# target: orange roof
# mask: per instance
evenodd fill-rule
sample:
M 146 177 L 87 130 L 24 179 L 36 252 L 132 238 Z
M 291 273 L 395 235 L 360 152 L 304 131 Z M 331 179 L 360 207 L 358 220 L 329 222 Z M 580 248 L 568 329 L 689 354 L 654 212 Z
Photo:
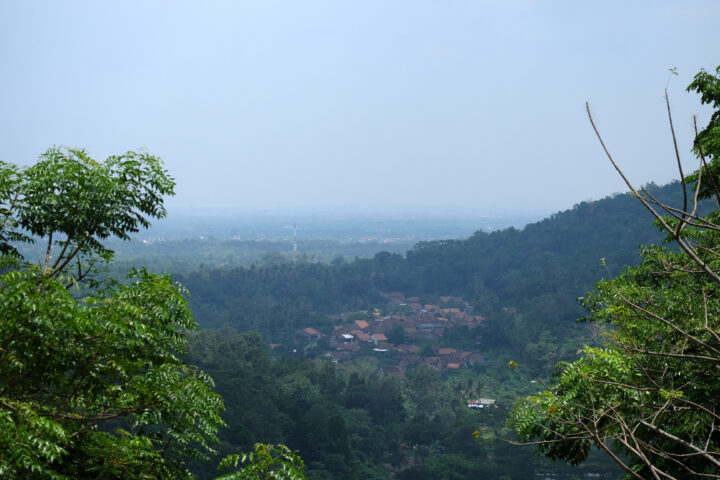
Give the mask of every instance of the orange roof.
M 457 308 L 444 308 L 440 310 L 444 313 L 460 313 L 460 310 Z
M 368 327 L 369 326 L 368 322 L 367 322 L 363 320 L 356 320 L 355 323 L 359 328 L 364 329 Z

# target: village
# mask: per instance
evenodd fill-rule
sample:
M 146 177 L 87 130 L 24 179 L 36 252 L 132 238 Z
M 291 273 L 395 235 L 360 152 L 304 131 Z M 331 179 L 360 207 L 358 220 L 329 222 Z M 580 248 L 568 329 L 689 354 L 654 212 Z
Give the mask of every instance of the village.
M 437 370 L 457 369 L 487 360 L 482 353 L 435 346 L 448 328 L 467 327 L 468 331 L 483 324 L 484 317 L 472 313 L 472 307 L 460 297 L 440 296 L 436 304 L 422 304 L 418 297 L 406 297 L 400 291 L 383 294 L 389 301 L 383 310 L 375 309 L 371 312 L 348 312 L 327 316 L 333 323 L 332 332 L 326 336 L 311 326 L 298 331 L 298 339 L 306 351 L 313 347 L 322 347 L 320 356 L 328 358 L 335 363 L 348 362 L 361 358 L 378 359 L 378 375 L 405 377 L 406 370 L 424 363 Z

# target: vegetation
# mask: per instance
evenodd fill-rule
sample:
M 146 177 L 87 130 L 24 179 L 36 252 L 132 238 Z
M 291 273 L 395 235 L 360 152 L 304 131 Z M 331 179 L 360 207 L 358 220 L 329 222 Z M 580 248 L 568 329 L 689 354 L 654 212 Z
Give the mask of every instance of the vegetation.
M 174 183 L 155 156 L 130 152 L 98 163 L 81 150 L 51 148 L 34 166 L 24 169 L 5 163 L 0 164 L 0 250 L 4 253 L 0 281 L 0 474 L 3 478 L 100 479 L 194 478 L 185 460 L 210 458 L 221 425 L 222 399 L 213 391 L 210 377 L 179 360 L 187 341 L 184 331 L 197 327 L 186 302 L 185 291 L 167 276 L 153 275 L 144 270 L 131 272 L 126 283 L 104 282 L 96 277 L 98 263 L 108 262 L 114 254 L 102 242 L 111 235 L 122 239 L 165 214 L 162 195 L 172 194 Z M 247 465 L 224 478 L 266 478 L 261 472 L 279 467 L 279 478 L 303 478 L 297 460 L 286 450 L 268 460 L 260 444 Z M 44 255 L 36 266 L 25 260 L 15 245 L 21 242 L 45 242 Z
M 162 196 L 172 194 L 174 183 L 155 156 L 132 152 L 97 163 L 81 150 L 51 148 L 29 169 L 0 163 L 0 415 L 0 475 L 9 478 L 177 478 L 396 479 L 529 478 L 533 476 L 615 478 L 618 474 L 591 447 L 603 449 L 633 478 L 720 478 L 717 369 L 720 362 L 720 260 L 717 253 L 720 240 L 720 197 L 720 78 L 702 71 L 690 87 L 717 109 L 709 125 L 698 134 L 694 149 L 702 161 L 698 171 L 667 187 L 650 186 L 596 202 L 586 202 L 525 228 L 475 234 L 467 239 L 420 243 L 405 255 L 383 252 L 371 258 L 321 263 L 269 254 L 252 266 L 212 269 L 174 261 L 149 265 L 155 271 L 179 265 L 175 278 L 134 269 L 123 282 L 112 281 L 102 268 L 114 258 L 109 238 L 125 239 L 165 213 Z M 422 360 L 401 369 L 382 369 L 391 359 L 369 357 L 338 365 L 323 355 L 330 345 L 316 330 L 329 336 L 338 322 L 379 321 L 391 292 L 415 297 L 414 303 L 436 303 L 439 298 L 463 297 L 471 303 L 478 322 L 446 329 L 441 337 L 417 341 L 416 358 L 434 357 L 439 347 L 472 350 L 486 360 L 440 372 Z M 512 410 L 513 427 L 523 441 L 537 444 L 543 459 L 503 441 L 514 433 L 506 424 L 507 408 L 519 396 L 529 396 Z M 636 245 L 660 241 L 663 235 L 638 221 L 648 208 L 675 247 L 647 246 L 637 258 Z M 603 280 L 581 302 L 590 313 L 585 324 L 574 323 L 582 309 L 574 301 L 612 268 L 631 264 L 615 279 Z M 400 325 L 385 332 L 394 346 L 417 340 Z M 561 360 L 553 386 L 542 392 L 533 379 L 548 373 Z M 469 409 L 468 399 L 491 397 L 493 408 Z M 230 246 L 219 246 L 209 257 L 216 264 Z M 579 360 L 569 363 L 582 343 L 590 343 Z M 674 193 L 684 195 L 681 207 L 669 206 Z M 193 289 L 192 303 L 177 280 Z M 190 307 L 202 326 L 216 328 L 198 331 Z M 39 262 L 30 264 L 28 252 L 39 253 Z M 313 338 L 297 341 L 301 328 Z M 551 464 L 557 458 L 579 467 Z M 266 341 L 283 344 L 268 351 Z M 33 249 L 17 247 L 35 241 Z
M 229 455 L 222 460 L 219 469 L 240 467 L 240 469 L 222 476 L 216 480 L 306 480 L 304 473 L 304 463 L 300 457 L 283 445 L 272 445 L 256 444 L 253 452 L 242 454 Z
M 699 170 L 685 178 L 677 155 L 683 190 L 681 207 L 672 207 L 642 189 L 638 191 L 626 180 L 631 191 L 656 219 L 656 223 L 677 248 L 644 247 L 640 266 L 626 268 L 617 278 L 600 282 L 582 301 L 590 313 L 588 321 L 608 326 L 605 348 L 586 348 L 583 357 L 572 363 L 561 364 L 552 387 L 517 404 L 511 419 L 522 440 L 536 442 L 542 455 L 574 464 L 582 463 L 592 446 L 605 450 L 624 470 L 629 478 L 648 479 L 720 478 L 720 437 L 718 407 L 720 392 L 717 375 L 720 364 L 720 260 L 718 253 L 720 242 L 720 176 L 720 77 L 702 71 L 688 88 L 700 93 L 702 102 L 713 106 L 715 110 L 707 127 L 697 134 L 694 149 L 701 161 Z M 698 214 L 697 201 L 703 198 L 714 198 L 716 208 L 704 215 Z
M 193 313 L 201 328 L 218 328 L 226 325 L 240 331 L 257 330 L 268 343 L 291 344 L 298 330 L 310 326 L 326 334 L 331 331 L 331 323 L 325 315 L 349 311 L 383 309 L 387 300 L 379 293 L 397 291 L 420 297 L 421 303 L 435 303 L 441 295 L 457 295 L 469 301 L 477 314 L 487 318 L 478 334 L 483 338 L 482 349 L 496 351 L 536 369 L 538 375 L 549 373 L 554 362 L 574 354 L 582 342 L 570 342 L 559 357 L 552 354 L 569 337 L 583 338 L 587 343 L 588 328 L 574 321 L 584 312 L 576 300 L 607 272 L 599 265 L 599 257 L 606 257 L 609 268 L 618 269 L 623 265 L 638 263 L 637 244 L 662 241 L 662 234 L 642 221 L 645 212 L 630 194 L 626 194 L 581 204 L 521 230 L 511 229 L 487 234 L 479 232 L 467 239 L 422 243 L 404 256 L 386 253 L 344 264 L 288 264 L 275 266 L 201 270 L 173 276 L 194 293 L 190 300 Z M 680 191 L 680 183 L 649 188 L 656 198 L 666 201 Z M 475 335 L 456 338 L 474 342 Z
M 498 439 L 512 434 L 505 424 L 507 408 L 519 392 L 527 392 L 531 381 L 525 372 L 511 372 L 499 361 L 449 373 L 442 373 L 424 365 L 410 370 L 405 378 L 378 375 L 376 362 L 369 360 L 352 364 L 336 364 L 324 359 L 272 357 L 257 334 L 222 329 L 199 331 L 191 335 L 186 359 L 212 375 L 221 394 L 229 407 L 223 417 L 229 427 L 220 432 L 219 454 L 251 450 L 255 442 L 281 443 L 299 452 L 305 462 L 307 479 L 349 478 L 354 479 L 424 478 L 531 478 L 537 470 L 552 473 L 559 479 L 571 479 L 577 474 L 602 473 L 606 479 L 617 478 L 617 472 L 593 459 L 580 470 L 550 463 L 534 456 L 530 448 L 519 448 Z M 497 395 L 501 407 L 477 411 L 467 408 L 467 398 Z M 196 471 L 201 478 L 213 478 L 214 472 L 206 464 L 197 466 Z
M 542 473 L 568 479 L 585 473 L 617 478 L 620 474 L 594 455 L 579 470 L 551 464 L 503 441 L 513 435 L 505 425 L 507 409 L 516 398 L 538 391 L 532 379 L 549 374 L 556 361 L 575 359 L 577 350 L 597 332 L 574 321 L 583 312 L 575 300 L 605 273 L 598 260 L 604 254 L 612 266 L 637 262 L 636 244 L 662 240 L 656 229 L 641 222 L 644 212 L 631 195 L 620 195 L 598 201 L 584 203 L 524 229 L 477 234 L 468 239 L 421 244 L 404 256 L 386 253 L 344 264 L 291 264 L 197 271 L 175 276 L 192 290 L 191 308 L 202 327 L 228 326 L 240 331 L 257 330 L 262 337 L 223 329 L 217 332 L 203 331 L 191 338 L 187 360 L 211 374 L 229 408 L 224 417 L 230 428 L 220 433 L 222 454 L 251 449 L 254 442 L 282 443 L 298 451 L 306 462 L 308 479 L 320 479 L 354 475 L 371 478 L 441 478 L 452 474 L 452 478 L 525 478 Z M 383 361 L 334 365 L 324 360 L 309 360 L 324 352 L 322 345 L 305 351 L 296 341 L 298 331 L 309 326 L 331 335 L 333 322 L 326 314 L 381 308 L 384 312 L 387 300 L 380 292 L 399 291 L 420 297 L 420 303 L 435 303 L 441 295 L 458 295 L 473 301 L 474 311 L 487 319 L 479 327 L 450 329 L 434 343 L 420 344 L 420 355 L 431 357 L 433 345 L 483 352 L 489 361 L 448 373 L 409 369 L 405 379 L 377 376 Z M 328 436 L 331 418 L 342 417 L 349 441 L 349 454 L 338 456 Z M 401 393 L 390 400 L 392 416 L 384 417 L 375 411 L 373 400 L 385 383 Z M 497 398 L 499 409 L 474 411 L 467 408 L 467 399 L 481 397 Z M 650 188 L 656 198 L 667 199 L 680 192 L 681 184 Z M 265 352 L 266 343 L 283 343 L 272 352 L 297 357 L 274 359 Z M 199 466 L 197 472 L 210 479 L 214 473 Z M 401 341 L 400 331 L 388 334 L 388 340 Z M 369 319 L 367 315 L 357 313 L 346 320 Z M 510 360 L 520 364 L 514 371 L 507 366 Z M 597 231 L 613 232 L 606 237 Z

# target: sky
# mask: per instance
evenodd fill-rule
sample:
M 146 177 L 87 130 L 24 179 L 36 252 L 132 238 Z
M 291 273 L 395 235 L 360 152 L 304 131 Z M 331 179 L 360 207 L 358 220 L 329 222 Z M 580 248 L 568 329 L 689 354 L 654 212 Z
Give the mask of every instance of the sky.
M 598 144 L 585 113 L 586 100 L 615 158 L 635 183 L 667 182 L 677 177 L 663 94 L 667 81 L 681 151 L 687 170 L 697 165 L 690 152 L 693 114 L 706 123 L 710 110 L 684 89 L 701 68 L 712 71 L 720 64 L 720 1 L 639 0 L 598 2 L 509 0 L 215 1 L 0 1 L 0 160 L 27 166 L 53 144 L 84 148 L 96 159 L 141 148 L 161 157 L 177 183 L 177 195 L 168 201 L 169 212 L 198 211 L 461 214 L 491 215 L 546 214 L 625 189 Z

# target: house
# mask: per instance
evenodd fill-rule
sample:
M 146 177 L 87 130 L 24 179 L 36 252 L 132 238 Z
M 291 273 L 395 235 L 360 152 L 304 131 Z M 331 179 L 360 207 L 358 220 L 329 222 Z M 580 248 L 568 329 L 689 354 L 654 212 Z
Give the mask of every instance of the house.
M 371 335 L 373 342 L 377 345 L 379 341 L 380 342 L 388 342 L 387 338 L 384 334 L 380 333 L 376 333 L 376 334 Z
M 426 357 L 424 362 L 431 366 L 437 368 L 435 369 L 440 369 L 442 364 L 440 358 L 436 356 L 432 356 L 430 357 Z
M 335 351 L 337 352 L 326 352 L 323 357 L 327 357 L 332 363 L 338 363 L 342 360 L 343 352 L 339 352 Z
M 432 331 L 435 329 L 443 328 L 446 326 L 445 325 L 433 323 L 425 323 L 417 325 L 416 324 L 416 328 L 420 331 Z
M 482 354 L 476 353 L 472 353 L 471 355 L 467 356 L 464 360 L 465 365 L 471 365 L 485 362 L 488 360 L 486 356 Z
M 422 362 L 422 358 L 420 356 L 412 354 L 406 354 L 400 356 L 398 360 L 397 366 L 404 368 L 408 366 L 414 365 L 418 364 Z
M 351 331 L 351 332 L 360 342 L 369 343 L 373 343 L 373 341 L 371 337 L 366 333 L 356 330 Z
M 421 350 L 420 346 L 416 345 L 406 344 L 401 344 L 397 347 L 399 351 L 404 352 L 413 353 L 417 353 Z
M 405 340 L 409 342 L 412 341 L 416 342 L 423 340 L 434 340 L 436 337 L 433 333 L 432 331 L 420 331 L 416 332 L 412 337 L 412 338 Z
M 417 329 L 414 327 L 408 326 L 403 327 L 403 328 L 408 336 L 410 336 L 410 337 L 417 333 Z
M 467 404 L 469 408 L 476 409 L 489 408 L 492 406 L 497 407 L 495 404 L 496 400 L 494 399 L 482 398 L 474 400 L 468 400 Z
M 355 352 L 359 351 L 361 346 L 356 343 L 349 343 L 345 344 L 337 345 L 336 350 L 340 352 Z
M 363 320 L 356 320 L 354 323 L 362 330 L 363 330 L 369 327 L 369 323 Z
M 306 328 L 298 332 L 302 335 L 304 335 L 308 337 L 313 340 L 319 340 L 322 336 L 322 334 L 313 328 Z

